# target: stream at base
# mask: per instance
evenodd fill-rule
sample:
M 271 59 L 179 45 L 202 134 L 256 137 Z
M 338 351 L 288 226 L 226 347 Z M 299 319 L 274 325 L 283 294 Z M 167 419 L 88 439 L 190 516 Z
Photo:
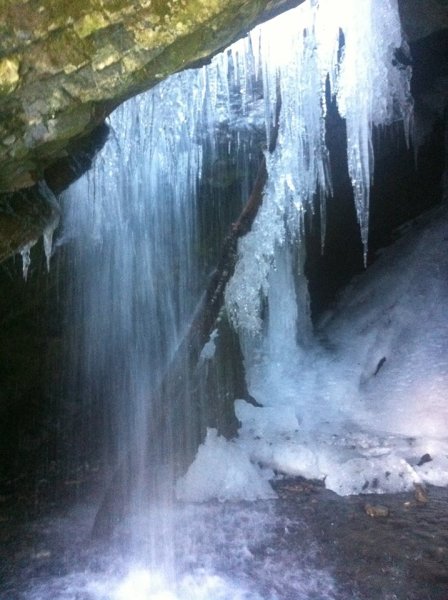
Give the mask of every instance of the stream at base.
M 340 497 L 317 484 L 301 479 L 284 479 L 276 483 L 277 500 L 233 503 L 180 504 L 172 508 L 174 563 L 176 568 L 150 566 L 145 559 L 149 552 L 148 522 L 143 518 L 139 524 L 140 538 L 130 541 L 130 533 L 122 526 L 110 542 L 94 542 L 89 539 L 93 513 L 92 505 L 76 505 L 66 511 L 26 522 L 17 512 L 17 505 L 3 506 L 0 516 L 0 599 L 6 600 L 238 600 L 446 600 L 448 593 L 448 489 L 430 487 L 427 504 L 419 504 L 411 493 L 389 495 Z M 389 516 L 373 518 L 365 513 L 365 503 L 385 505 L 389 510 Z

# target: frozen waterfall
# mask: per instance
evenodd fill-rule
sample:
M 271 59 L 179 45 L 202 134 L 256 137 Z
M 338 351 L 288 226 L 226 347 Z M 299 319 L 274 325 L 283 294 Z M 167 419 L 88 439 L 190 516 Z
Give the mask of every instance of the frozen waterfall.
M 396 0 L 385 0 L 378 8 L 372 0 L 334 2 L 322 0 L 309 2 L 261 26 L 199 70 L 180 73 L 117 110 L 111 117 L 112 137 L 96 161 L 94 170 L 70 189 L 65 236 L 74 236 L 76 272 L 71 291 L 71 342 L 76 360 L 70 385 L 82 415 L 103 413 L 104 441 L 91 436 L 89 443 L 79 445 L 78 462 L 91 443 L 103 449 L 105 461 L 118 461 L 131 453 L 133 464 L 129 488 L 139 490 L 135 502 L 142 505 L 145 485 L 145 464 L 153 419 L 164 418 L 156 399 L 158 387 L 190 321 L 206 281 L 208 264 L 198 260 L 200 218 L 197 201 L 205 156 L 209 164 L 218 163 L 219 131 L 227 131 L 229 153 L 241 153 L 242 144 L 254 151 L 254 140 L 264 129 L 267 146 L 279 98 L 281 102 L 278 139 L 273 152 L 265 151 L 268 176 L 263 202 L 250 233 L 240 240 L 235 274 L 226 288 L 226 308 L 242 339 L 249 388 L 262 405 L 269 404 L 274 396 L 284 405 L 297 395 L 296 373 L 304 369 L 304 359 L 313 340 L 306 279 L 303 273 L 303 216 L 318 198 L 324 231 L 325 201 L 333 193 L 325 128 L 326 103 L 334 97 L 347 125 L 347 158 L 363 245 L 367 253 L 369 190 L 373 175 L 372 128 L 402 120 L 408 138 L 413 108 L 409 91 L 410 71 L 393 57 L 397 48 L 404 47 Z M 192 411 L 185 410 L 184 436 L 194 447 L 202 425 L 197 422 L 200 400 L 191 398 Z M 303 428 L 310 419 L 305 397 L 292 408 L 293 421 Z M 170 440 L 160 441 L 160 462 L 170 464 Z M 248 184 L 239 189 L 244 202 Z M 165 435 L 177 438 L 180 431 L 172 431 Z M 284 373 L 280 388 L 278 373 Z
M 348 165 L 366 261 L 367 254 L 370 186 L 372 182 L 374 162 L 372 142 L 372 128 L 403 119 L 405 134 L 409 139 L 412 116 L 412 100 L 410 94 L 410 68 L 398 65 L 394 57 L 395 50 L 405 44 L 402 36 L 396 0 L 387 0 L 379 5 L 371 0 L 337 2 L 323 0 L 307 3 L 252 32 L 250 48 L 260 49 L 257 64 L 261 62 L 267 123 L 273 122 L 277 90 L 282 103 L 278 141 L 275 151 L 267 156 L 268 180 L 262 207 L 250 233 L 241 241 L 235 276 L 226 291 L 227 306 L 236 325 L 253 332 L 260 329 L 260 299 L 267 294 L 269 274 L 277 246 L 283 245 L 287 236 L 300 236 L 303 211 L 311 209 L 316 196 L 320 197 L 321 214 L 325 216 L 325 199 L 331 195 L 331 176 L 325 136 L 325 117 L 328 94 L 335 96 L 340 114 L 346 119 Z

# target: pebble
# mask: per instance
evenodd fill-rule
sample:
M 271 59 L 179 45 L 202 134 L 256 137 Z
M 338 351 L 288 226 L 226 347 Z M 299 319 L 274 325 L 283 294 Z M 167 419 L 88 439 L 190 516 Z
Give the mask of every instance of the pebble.
M 426 489 L 421 484 L 415 483 L 414 486 L 414 496 L 416 500 L 419 504 L 426 504 L 428 501 L 428 494 Z
M 367 515 L 374 518 L 383 517 L 388 517 L 389 515 L 389 508 L 383 505 L 373 505 L 369 503 L 365 503 L 364 510 Z

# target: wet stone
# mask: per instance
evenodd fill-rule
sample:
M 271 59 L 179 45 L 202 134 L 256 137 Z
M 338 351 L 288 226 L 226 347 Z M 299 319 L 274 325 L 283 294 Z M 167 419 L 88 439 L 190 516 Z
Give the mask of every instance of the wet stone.
M 391 494 L 371 497 L 369 504 L 377 506 L 379 500 L 390 509 L 390 516 L 385 519 L 367 518 L 362 509 L 366 496 L 341 497 L 323 487 L 320 482 L 310 482 L 297 477 L 273 482 L 280 499 L 273 501 L 262 501 L 251 503 L 212 503 L 199 509 L 205 511 L 204 516 L 222 512 L 226 519 L 222 526 L 236 528 L 227 532 L 227 541 L 237 537 L 241 542 L 241 524 L 252 520 L 255 514 L 264 515 L 263 527 L 274 527 L 268 537 L 258 540 L 252 535 L 247 542 L 250 552 L 245 555 L 248 562 L 244 574 L 253 585 L 260 585 L 261 598 L 273 598 L 272 577 L 296 562 L 298 573 L 302 567 L 299 557 L 306 556 L 316 568 L 329 569 L 337 587 L 331 595 L 297 595 L 297 589 L 289 589 L 286 581 L 280 578 L 274 591 L 277 600 L 289 600 L 301 598 L 344 600 L 448 600 L 448 489 L 429 487 L 431 501 L 421 511 L 411 493 Z M 46 582 L 53 575 L 60 576 L 73 570 L 73 564 L 79 570 L 92 568 L 92 556 L 105 556 L 105 562 L 97 565 L 99 571 L 109 572 L 108 556 L 110 542 L 101 550 L 95 545 L 86 549 L 92 513 L 73 512 L 71 517 L 65 508 L 63 522 L 57 513 L 52 515 L 48 507 L 40 507 L 46 516 L 42 522 L 28 520 L 23 516 L 31 514 L 29 510 L 20 510 L 21 504 L 11 497 L 7 505 L 0 505 L 0 511 L 8 520 L 0 524 L 0 566 L 5 583 L 0 583 L 0 598 L 19 597 L 26 582 L 37 576 Z M 220 528 L 208 529 L 203 521 L 194 532 L 209 546 L 211 537 Z M 235 564 L 230 564 L 233 556 L 226 554 L 219 564 L 223 573 L 231 578 L 234 574 Z M 51 552 L 30 562 L 32 552 Z M 67 531 L 72 531 L 70 547 L 65 547 Z M 219 547 L 219 557 L 225 552 L 225 545 Z M 24 495 L 22 501 L 30 500 L 30 495 Z M 185 556 L 184 548 L 180 547 L 181 556 Z M 64 503 L 58 502 L 59 511 Z
M 388 517 L 390 513 L 389 508 L 383 505 L 379 504 L 373 505 L 375 504 L 366 503 L 364 506 L 364 510 L 367 515 L 371 517 L 376 518 L 382 517 L 383 518 Z
M 423 485 L 419 484 L 414 484 L 414 495 L 415 499 L 418 503 L 422 505 L 427 503 L 428 501 L 428 495 L 426 490 Z
M 417 466 L 422 466 L 422 465 L 432 461 L 432 458 L 430 454 L 427 453 L 422 456 L 417 464 Z

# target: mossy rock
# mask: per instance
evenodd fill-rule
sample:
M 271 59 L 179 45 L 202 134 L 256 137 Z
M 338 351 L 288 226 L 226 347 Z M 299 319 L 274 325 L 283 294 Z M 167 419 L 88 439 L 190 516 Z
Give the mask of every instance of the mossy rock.
M 0 47 L 0 192 L 9 192 L 38 181 L 50 165 L 65 155 L 67 144 L 77 138 L 85 137 L 102 122 L 110 110 L 126 99 L 151 87 L 170 74 L 204 59 L 228 44 L 252 25 L 266 7 L 268 0 L 180 0 L 173 2 L 159 0 L 131 2 L 127 0 L 22 0 L 3 0 Z

